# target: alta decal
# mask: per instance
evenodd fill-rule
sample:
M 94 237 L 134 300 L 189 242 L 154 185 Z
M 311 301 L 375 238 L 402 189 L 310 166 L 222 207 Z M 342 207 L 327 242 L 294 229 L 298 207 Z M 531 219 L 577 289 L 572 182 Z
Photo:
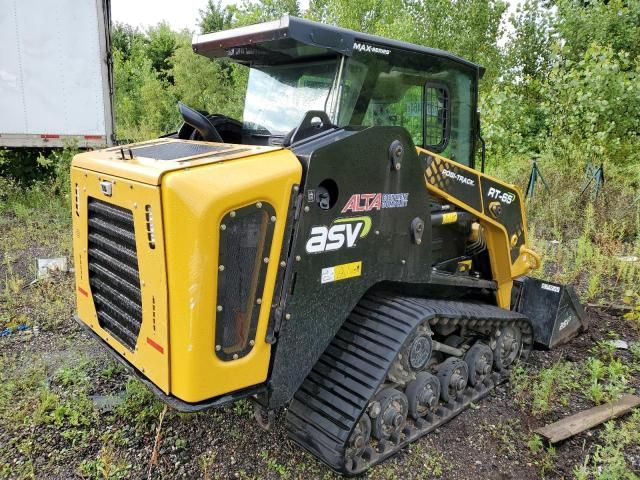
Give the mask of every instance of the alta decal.
M 316 226 L 312 227 L 309 238 L 306 244 L 306 251 L 313 254 L 329 251 L 335 251 L 343 247 L 350 248 L 355 247 L 358 239 L 363 238 L 368 234 L 371 228 L 371 217 L 364 217 L 342 218 L 337 219 L 329 226 Z
M 379 210 L 389 208 L 398 208 L 407 207 L 408 201 L 409 193 L 366 193 L 364 194 L 353 194 L 343 208 L 341 213 L 354 212 L 368 212 L 374 210 Z

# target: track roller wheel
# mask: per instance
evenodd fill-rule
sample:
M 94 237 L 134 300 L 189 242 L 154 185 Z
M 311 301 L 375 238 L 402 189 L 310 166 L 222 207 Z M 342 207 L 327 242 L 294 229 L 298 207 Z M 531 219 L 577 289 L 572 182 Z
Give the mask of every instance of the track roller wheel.
M 420 334 L 413 339 L 409 347 L 408 364 L 409 368 L 413 371 L 420 371 L 425 367 L 431 356 L 432 350 L 432 341 L 430 335 L 426 334 Z
M 416 379 L 409 383 L 405 391 L 408 401 L 408 410 L 409 414 L 414 420 L 424 416 L 435 408 L 439 400 L 440 394 L 440 382 L 433 374 L 426 372 L 422 372 L 417 375 Z
M 483 382 L 491 372 L 493 363 L 493 353 L 490 347 L 480 342 L 476 342 L 466 353 L 464 359 L 467 364 L 469 371 L 469 382 L 473 387 Z
M 466 363 L 458 358 L 453 357 L 449 357 L 439 366 L 437 376 L 440 382 L 441 390 L 440 395 L 444 403 L 453 403 L 457 398 L 461 397 L 467 385 L 468 379 L 468 368 Z
M 349 438 L 345 453 L 345 458 L 353 460 L 362 456 L 369 442 L 371 434 L 372 426 L 370 418 L 366 412 L 360 418 Z
M 385 440 L 400 432 L 406 421 L 408 410 L 408 401 L 406 396 L 401 392 L 393 388 L 387 388 L 378 393 L 375 400 L 379 405 L 379 413 L 374 419 L 372 425 L 372 433 L 375 438 L 379 440 Z
M 496 369 L 500 371 L 506 369 L 517 359 L 522 347 L 522 336 L 520 330 L 512 326 L 506 326 L 497 330 L 494 335 L 494 364 Z

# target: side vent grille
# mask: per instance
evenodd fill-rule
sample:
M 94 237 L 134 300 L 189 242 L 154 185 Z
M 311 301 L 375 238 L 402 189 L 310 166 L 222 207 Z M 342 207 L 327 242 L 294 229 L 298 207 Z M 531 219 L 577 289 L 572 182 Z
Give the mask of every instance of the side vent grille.
M 76 216 L 80 216 L 80 188 L 78 184 L 76 182 L 75 187 L 75 212 Z
M 224 217 L 220 226 L 220 235 L 217 302 L 215 337 L 216 355 L 223 360 L 234 360 L 244 356 L 254 347 L 257 324 L 261 306 L 266 272 L 268 265 L 274 226 L 276 219 L 273 207 L 265 203 L 258 203 L 230 212 Z
M 94 303 L 100 326 L 132 351 L 135 347 L 142 319 L 141 292 L 135 239 L 133 215 L 131 211 L 90 197 L 88 204 L 88 237 L 89 279 Z
M 146 205 L 145 210 L 146 227 L 147 231 L 148 244 L 151 249 L 155 249 L 155 233 L 154 229 L 152 208 L 150 205 Z

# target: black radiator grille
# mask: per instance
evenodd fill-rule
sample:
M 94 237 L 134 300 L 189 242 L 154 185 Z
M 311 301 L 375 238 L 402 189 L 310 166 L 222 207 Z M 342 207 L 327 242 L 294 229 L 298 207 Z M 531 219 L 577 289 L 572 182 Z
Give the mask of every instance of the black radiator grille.
M 249 353 L 255 343 L 256 332 L 262 299 L 265 279 L 274 228 L 275 212 L 272 206 L 266 203 L 259 202 L 228 213 L 224 218 L 220 230 L 219 266 L 217 300 L 215 344 L 217 356 L 224 360 L 234 360 L 242 357 Z
M 131 211 L 90 197 L 88 205 L 88 239 L 89 277 L 92 295 L 100 326 L 129 348 L 134 350 L 140 329 L 142 318 L 141 293 L 134 228 L 133 215 Z

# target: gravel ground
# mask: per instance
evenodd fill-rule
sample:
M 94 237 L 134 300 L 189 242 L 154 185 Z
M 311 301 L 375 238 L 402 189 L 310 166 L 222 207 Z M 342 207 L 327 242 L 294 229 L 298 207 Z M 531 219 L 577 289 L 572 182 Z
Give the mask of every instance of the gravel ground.
M 21 417 L 21 404 L 8 406 L 10 410 L 0 417 L 0 459 L 10 466 L 0 471 L 8 478 L 146 478 L 156 438 L 156 426 L 163 407 L 139 386 L 134 395 L 124 389 L 134 383 L 68 318 L 63 327 L 53 331 L 42 331 L 39 335 L 15 334 L 0 339 L 0 347 L 10 379 L 27 376 L 35 364 L 44 367 L 44 384 L 38 383 L 25 396 L 33 398 L 28 407 L 35 412 L 42 410 L 42 390 L 46 389 L 71 402 L 96 395 L 126 399 L 114 410 L 102 412 L 90 404 L 89 420 L 74 426 L 69 417 L 60 422 L 38 419 L 36 415 L 20 421 L 17 429 L 14 421 Z M 515 403 L 511 386 L 502 384 L 489 397 L 370 472 L 365 478 L 541 479 L 541 459 L 526 446 L 535 428 L 594 405 L 577 392 L 572 393 L 568 404 L 553 409 L 541 416 L 531 416 L 526 408 Z M 250 405 L 244 402 L 228 408 L 184 416 L 170 411 L 164 417 L 157 457 L 151 473 L 152 478 L 333 478 L 334 474 L 310 455 L 300 450 L 287 439 L 284 427 L 284 411 L 279 412 L 272 431 L 262 431 L 253 420 Z M 590 314 L 592 329 L 569 344 L 550 352 L 536 351 L 528 360 L 530 371 L 535 372 L 561 360 L 580 364 L 587 356 L 590 346 L 613 330 L 626 339 L 636 338 L 627 321 L 593 310 Z M 582 463 L 593 447 L 597 434 L 590 430 L 559 445 L 547 478 L 571 478 L 574 467 Z M 82 365 L 79 381 L 61 382 L 59 371 Z M 640 450 L 637 446 L 628 452 L 631 464 L 639 469 Z M 35 440 L 30 457 L 24 454 L 24 439 Z M 636 374 L 630 382 L 637 392 L 640 380 Z M 8 359 L 17 360 L 14 365 L 7 368 Z

